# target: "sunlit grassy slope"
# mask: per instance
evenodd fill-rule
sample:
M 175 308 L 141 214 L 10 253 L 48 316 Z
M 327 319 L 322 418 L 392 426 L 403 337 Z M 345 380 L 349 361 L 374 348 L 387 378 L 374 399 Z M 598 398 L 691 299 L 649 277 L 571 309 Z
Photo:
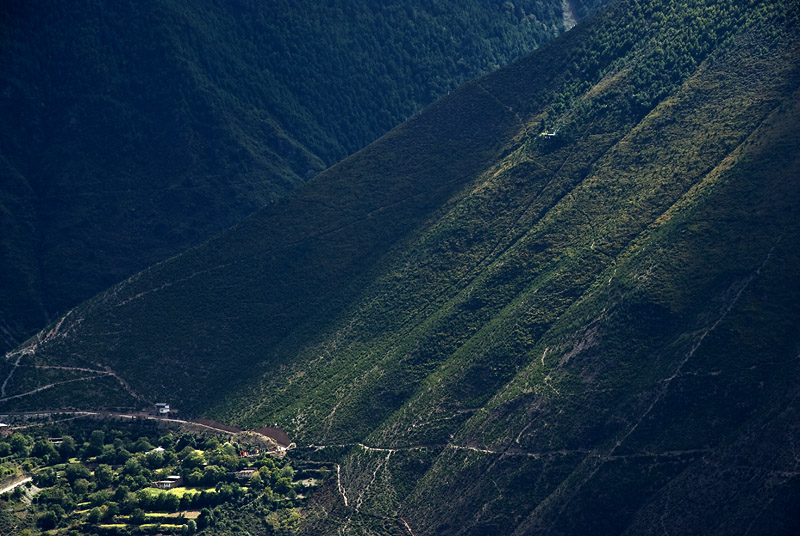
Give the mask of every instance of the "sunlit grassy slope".
M 793 2 L 653 2 L 617 2 L 591 21 L 513 65 L 467 85 L 304 186 L 287 199 L 197 249 L 151 268 L 97 296 L 6 359 L 4 375 L 18 362 L 1 398 L 4 409 L 92 403 L 76 395 L 76 384 L 95 388 L 95 404 L 137 405 L 115 376 L 73 372 L 77 379 L 45 366 L 108 367 L 144 400 L 166 399 L 182 409 L 247 426 L 278 422 L 300 444 L 302 455 L 340 463 L 339 480 L 317 498 L 314 512 L 305 522 L 307 533 L 422 534 L 793 534 L 800 491 L 794 446 L 800 439 L 798 422 L 800 209 L 798 15 Z

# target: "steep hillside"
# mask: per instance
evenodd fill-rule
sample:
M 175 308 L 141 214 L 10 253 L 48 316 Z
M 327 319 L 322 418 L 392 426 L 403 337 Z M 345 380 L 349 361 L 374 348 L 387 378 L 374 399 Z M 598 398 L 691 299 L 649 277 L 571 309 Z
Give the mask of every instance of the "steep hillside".
M 5 351 L 94 293 L 215 234 L 269 203 L 328 166 L 369 143 L 426 104 L 469 79 L 514 59 L 562 31 L 562 6 L 558 0 L 523 0 L 510 7 L 501 2 L 396 0 L 378 3 L 361 0 L 266 2 L 204 0 L 200 2 L 62 2 L 15 0 L 0 6 L 0 169 L 0 264 L 0 350 Z
M 132 406 L 157 399 L 242 426 L 279 423 L 301 447 L 295 455 L 338 463 L 337 479 L 315 499 L 315 512 L 303 522 L 308 534 L 621 534 L 794 534 L 800 485 L 795 446 L 800 439 L 797 398 L 800 388 L 800 290 L 797 285 L 800 235 L 800 86 L 798 9 L 795 2 L 650 2 L 618 1 L 589 22 L 509 67 L 468 84 L 277 203 L 203 246 L 142 272 L 85 303 L 5 358 L 0 408 L 16 409 L 52 406 Z

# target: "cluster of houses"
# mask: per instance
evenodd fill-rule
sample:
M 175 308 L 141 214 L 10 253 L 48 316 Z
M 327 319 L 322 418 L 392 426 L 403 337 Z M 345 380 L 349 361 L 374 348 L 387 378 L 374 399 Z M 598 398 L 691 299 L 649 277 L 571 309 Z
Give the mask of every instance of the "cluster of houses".
M 177 475 L 171 475 L 162 480 L 152 482 L 151 487 L 163 490 L 170 490 L 181 486 L 185 483 L 181 476 Z M 248 480 L 258 471 L 255 469 L 248 468 L 234 472 L 235 477 L 239 480 Z
M 267 427 L 256 430 L 256 432 L 269 437 L 276 441 L 280 447 L 287 448 L 291 448 L 295 445 L 290 442 L 288 437 L 284 431 L 276 427 Z M 162 480 L 152 482 L 151 487 L 164 490 L 170 490 L 183 485 L 185 481 L 178 475 L 171 475 Z M 240 450 L 239 455 L 244 458 L 255 458 L 259 456 L 264 452 L 268 452 L 259 447 L 251 446 L 246 450 Z M 176 410 L 171 410 L 169 404 L 161 402 L 153 405 L 155 415 L 165 417 Z M 242 480 L 249 480 L 258 470 L 249 468 L 234 472 L 235 479 Z M 224 425 L 203 419 L 197 419 L 195 422 L 207 421 L 208 425 L 212 425 L 217 428 L 224 429 Z M 163 448 L 159 447 L 153 451 L 163 451 Z M 237 429 L 232 429 L 231 431 L 242 431 Z

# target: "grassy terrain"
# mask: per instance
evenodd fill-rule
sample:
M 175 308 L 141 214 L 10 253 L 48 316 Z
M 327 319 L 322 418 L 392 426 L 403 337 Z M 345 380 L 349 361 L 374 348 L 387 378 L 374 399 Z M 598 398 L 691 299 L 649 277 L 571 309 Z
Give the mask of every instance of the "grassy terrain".
M 6 358 L 5 408 L 43 407 L 50 391 L 69 400 L 70 383 L 48 388 L 54 365 L 84 367 L 101 405 L 132 395 L 104 367 L 126 380 L 135 395 L 249 427 L 278 422 L 302 448 L 297 456 L 337 464 L 337 475 L 315 497 L 299 529 L 311 534 L 515 534 L 732 534 L 744 527 L 752 534 L 792 534 L 799 488 L 793 446 L 800 438 L 796 411 L 800 315 L 797 285 L 800 197 L 798 10 L 792 2 L 615 2 L 593 19 L 520 61 L 465 86 L 295 191 L 292 195 L 199 248 L 138 274 L 88 301 Z

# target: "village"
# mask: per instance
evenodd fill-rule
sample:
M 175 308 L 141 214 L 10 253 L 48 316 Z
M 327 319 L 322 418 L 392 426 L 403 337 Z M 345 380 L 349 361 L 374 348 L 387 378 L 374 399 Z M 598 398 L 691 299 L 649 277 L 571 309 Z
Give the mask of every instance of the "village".
M 257 431 L 244 431 L 205 419 L 180 420 L 167 403 L 159 403 L 141 412 L 105 414 L 48 413 L 3 415 L 0 431 L 0 534 L 194 534 L 225 517 L 225 512 L 246 508 L 260 511 L 277 527 L 296 521 L 309 495 L 333 472 L 331 468 L 288 459 L 287 452 L 294 446 L 282 430 L 268 427 Z

